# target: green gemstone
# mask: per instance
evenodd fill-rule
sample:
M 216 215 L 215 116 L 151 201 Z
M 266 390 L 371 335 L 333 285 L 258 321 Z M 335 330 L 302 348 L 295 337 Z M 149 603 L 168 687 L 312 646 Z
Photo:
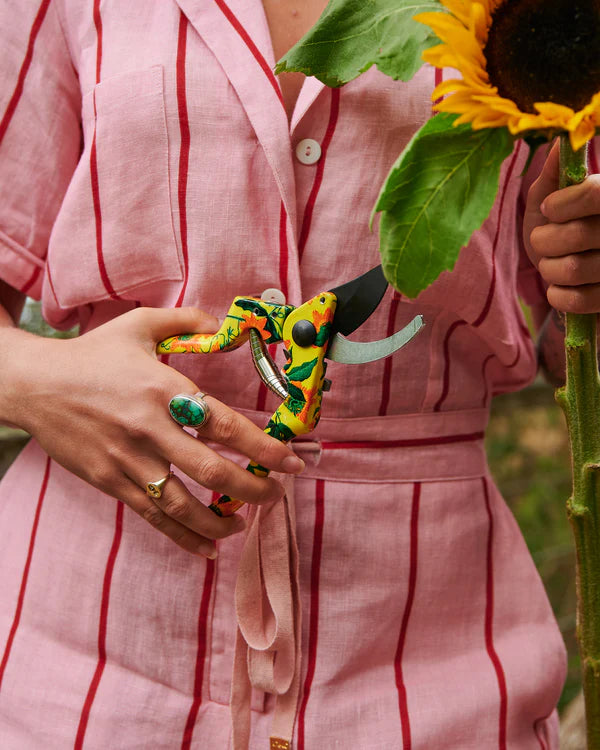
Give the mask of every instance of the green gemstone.
M 180 424 L 185 426 L 198 427 L 204 424 L 207 419 L 207 410 L 203 408 L 202 404 L 192 397 L 183 395 L 179 395 L 170 400 L 169 409 L 172 418 Z

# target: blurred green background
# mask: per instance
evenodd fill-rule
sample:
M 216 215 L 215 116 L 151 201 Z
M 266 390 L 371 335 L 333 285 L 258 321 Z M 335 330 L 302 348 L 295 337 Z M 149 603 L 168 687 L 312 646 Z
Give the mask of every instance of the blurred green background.
M 566 514 L 566 501 L 571 491 L 570 460 L 565 420 L 562 412 L 554 400 L 554 389 L 539 378 L 532 386 L 518 393 L 504 395 L 494 399 L 486 443 L 490 467 L 499 487 L 518 522 L 539 572 L 543 580 L 569 653 L 568 674 L 558 710 L 563 710 L 581 689 L 580 667 L 575 634 L 575 555 L 571 530 Z
M 575 638 L 575 561 L 571 532 L 566 516 L 565 504 L 570 492 L 570 465 L 566 429 L 562 413 L 554 401 L 553 389 L 539 379 L 525 391 L 498 397 L 494 400 L 486 444 L 492 472 L 506 500 L 516 517 L 545 585 L 569 652 L 569 671 L 559 707 L 562 711 L 581 689 L 579 660 Z M 0 427 L 0 475 L 4 471 L 28 439 L 25 433 Z M 76 332 L 56 333 L 41 320 L 38 304 L 28 300 L 22 319 L 22 327 L 42 335 L 70 336 Z

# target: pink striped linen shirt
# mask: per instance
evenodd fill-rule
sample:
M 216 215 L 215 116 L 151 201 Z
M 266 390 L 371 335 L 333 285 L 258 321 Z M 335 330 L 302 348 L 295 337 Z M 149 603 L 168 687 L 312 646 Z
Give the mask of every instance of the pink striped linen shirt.
M 289 124 L 282 103 L 266 19 L 260 0 L 0 0 L 0 274 L 10 285 L 42 300 L 45 317 L 54 326 L 90 329 L 136 306 L 196 305 L 221 318 L 233 297 L 277 287 L 292 305 L 356 276 L 378 262 L 376 234 L 368 232 L 368 219 L 380 184 L 400 150 L 430 114 L 435 72 L 425 65 L 411 83 L 393 82 L 374 69 L 337 91 L 307 78 Z M 541 583 L 520 533 L 488 473 L 482 440 L 492 395 L 524 387 L 536 374 L 535 352 L 518 303 L 518 290 L 531 303 L 544 298 L 539 279 L 520 253 L 516 225 L 525 148 L 519 145 L 504 165 L 497 204 L 456 265 L 415 301 L 389 291 L 377 311 L 355 336 L 362 341 L 384 337 L 421 312 L 427 324 L 423 334 L 393 358 L 359 367 L 330 365 L 333 388 L 324 401 L 322 421 L 311 440 L 297 448 L 309 467 L 294 483 L 303 653 L 292 746 L 300 750 L 345 749 L 378 750 L 557 750 L 556 706 L 565 673 L 565 650 Z M 228 749 L 233 741 L 228 707 L 236 632 L 234 589 L 243 538 L 222 541 L 217 561 L 192 558 L 124 507 L 67 472 L 31 441 L 0 485 L 0 747 L 8 750 L 158 748 Z M 255 379 L 246 350 L 210 358 L 172 356 L 168 361 L 208 391 L 263 425 L 278 404 Z M 250 749 L 267 749 L 275 698 L 256 689 L 252 693 Z M 294 148 L 306 137 L 319 142 L 322 156 L 312 165 L 298 161 Z M 189 482 L 205 503 L 211 496 Z

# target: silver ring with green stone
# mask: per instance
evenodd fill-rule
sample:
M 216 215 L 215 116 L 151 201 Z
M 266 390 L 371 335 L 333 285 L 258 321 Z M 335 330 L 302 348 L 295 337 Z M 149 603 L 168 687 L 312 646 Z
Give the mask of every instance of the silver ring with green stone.
M 209 406 L 204 398 L 206 394 L 199 392 L 193 395 L 185 394 L 178 394 L 171 399 L 169 403 L 169 412 L 171 416 L 178 424 L 198 429 L 206 424 L 210 415 L 210 410 Z

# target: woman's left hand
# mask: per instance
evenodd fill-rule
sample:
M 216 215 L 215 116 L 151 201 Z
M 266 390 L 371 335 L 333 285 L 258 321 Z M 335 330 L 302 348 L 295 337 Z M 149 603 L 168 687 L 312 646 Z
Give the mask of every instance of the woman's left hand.
M 555 143 L 539 176 L 529 189 L 523 228 L 525 245 L 529 256 L 548 286 L 547 295 L 550 305 L 560 311 L 574 313 L 600 313 L 600 175 L 589 175 L 583 183 L 558 190 L 559 160 L 558 143 Z

